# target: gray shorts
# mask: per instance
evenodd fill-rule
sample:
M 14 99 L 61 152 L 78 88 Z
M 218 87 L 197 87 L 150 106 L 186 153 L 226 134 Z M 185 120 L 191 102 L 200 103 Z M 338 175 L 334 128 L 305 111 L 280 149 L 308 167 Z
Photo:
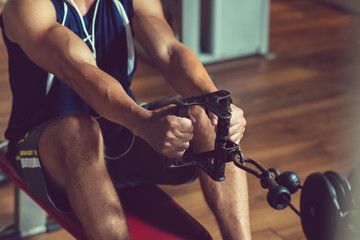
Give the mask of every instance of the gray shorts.
M 104 137 L 105 151 L 104 153 L 107 164 L 109 174 L 113 182 L 115 188 L 129 187 L 146 184 L 166 184 L 175 185 L 193 182 L 197 177 L 197 169 L 192 166 L 188 166 L 180 168 L 170 169 L 164 167 L 166 158 L 156 152 L 142 139 L 134 135 L 127 129 L 119 125 L 100 118 L 98 121 L 102 129 Z M 24 179 L 31 193 L 36 197 L 43 200 L 48 201 L 57 209 L 61 212 L 66 213 L 73 212 L 64 191 L 51 184 L 41 166 L 41 160 L 38 155 L 38 144 L 41 134 L 51 121 L 49 121 L 30 130 L 14 147 L 14 156 L 18 172 Z

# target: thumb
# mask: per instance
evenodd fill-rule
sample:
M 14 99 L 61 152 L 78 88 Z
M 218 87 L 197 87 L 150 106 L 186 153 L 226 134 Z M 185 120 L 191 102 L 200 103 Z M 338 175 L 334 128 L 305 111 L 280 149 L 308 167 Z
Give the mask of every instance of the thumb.
M 155 109 L 154 111 L 157 112 L 162 113 L 166 115 L 173 114 L 175 112 L 176 106 L 175 104 L 171 104 L 164 106 L 160 108 Z

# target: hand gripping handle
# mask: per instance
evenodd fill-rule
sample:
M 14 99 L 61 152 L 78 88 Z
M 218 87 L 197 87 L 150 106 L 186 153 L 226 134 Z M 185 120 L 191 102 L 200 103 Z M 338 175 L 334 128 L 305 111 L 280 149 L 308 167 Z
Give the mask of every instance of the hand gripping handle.
M 179 98 L 177 101 L 177 107 L 175 113 L 176 116 L 181 117 L 186 117 L 188 112 L 188 106 L 199 105 L 204 107 L 218 116 L 217 136 L 216 137 L 214 150 L 209 152 L 197 154 L 176 159 L 168 159 L 166 166 L 171 168 L 189 165 L 196 165 L 200 167 L 211 177 L 216 181 L 220 181 L 224 180 L 225 164 L 227 161 L 227 155 L 228 151 L 227 142 L 228 144 L 227 138 L 229 131 L 229 125 L 231 116 L 230 109 L 231 99 L 229 90 L 220 90 L 212 93 L 186 98 Z

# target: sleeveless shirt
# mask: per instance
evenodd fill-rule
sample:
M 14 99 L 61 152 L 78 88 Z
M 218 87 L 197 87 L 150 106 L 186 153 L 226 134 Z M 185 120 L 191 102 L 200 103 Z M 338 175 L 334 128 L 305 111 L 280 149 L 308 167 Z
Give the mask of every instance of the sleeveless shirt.
M 75 7 L 65 0 L 51 0 L 55 8 L 57 17 L 57 22 L 68 28 L 78 36 L 85 42 L 96 57 L 97 66 L 120 82 L 127 94 L 134 99 L 130 86 L 136 66 L 132 33 L 130 26 L 130 21 L 133 15 L 133 6 L 131 0 L 96 0 L 85 16 L 81 16 Z M 97 116 L 97 115 L 81 97 L 66 84 L 35 64 L 27 57 L 18 44 L 11 42 L 6 36 L 3 31 L 4 40 L 8 51 L 9 63 L 9 77 L 13 98 L 12 110 L 8 127 L 5 134 L 6 138 L 10 140 L 10 143 L 19 139 L 30 129 L 42 123 L 54 118 L 67 114 L 78 112 L 85 112 Z M 2 17 L 0 23 L 3 29 Z

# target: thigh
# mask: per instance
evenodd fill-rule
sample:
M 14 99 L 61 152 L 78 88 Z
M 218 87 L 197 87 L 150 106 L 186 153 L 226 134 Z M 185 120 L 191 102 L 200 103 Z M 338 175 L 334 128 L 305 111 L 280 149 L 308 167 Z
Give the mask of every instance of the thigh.
M 44 131 L 52 121 L 48 121 L 35 127 L 26 133 L 23 138 L 20 139 L 14 148 L 14 155 L 16 159 L 16 167 L 19 174 L 24 180 L 31 194 L 35 197 L 51 204 L 59 211 L 65 213 L 72 212 L 71 208 L 66 196 L 64 189 L 58 186 L 46 172 L 41 161 L 39 151 L 39 141 Z
M 72 212 L 65 189 L 67 178 L 67 174 L 73 169 L 78 169 L 86 164 L 90 165 L 91 156 L 100 156 L 105 167 L 104 159 L 102 156 L 102 144 L 100 127 L 94 118 L 85 113 L 73 113 L 46 122 L 30 130 L 19 142 L 16 146 L 17 155 L 16 157 L 19 161 L 19 171 L 23 177 L 31 193 L 36 197 L 50 203 L 58 210 L 62 212 Z

